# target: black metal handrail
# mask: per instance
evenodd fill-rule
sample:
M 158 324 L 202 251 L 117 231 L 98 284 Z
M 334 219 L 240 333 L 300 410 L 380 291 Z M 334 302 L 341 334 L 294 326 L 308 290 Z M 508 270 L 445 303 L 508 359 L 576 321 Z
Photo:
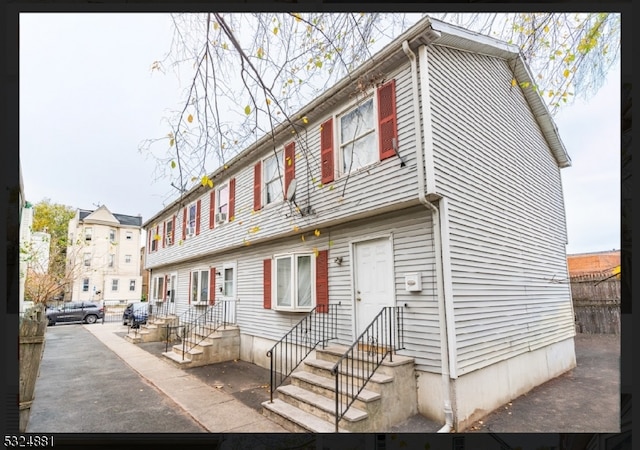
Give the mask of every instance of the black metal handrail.
M 222 301 L 212 305 L 208 305 L 204 311 L 192 321 L 184 323 L 182 337 L 182 359 L 184 360 L 185 354 L 203 341 L 214 332 L 229 325 L 235 325 L 235 301 Z
M 273 392 L 287 379 L 306 357 L 320 343 L 324 349 L 329 340 L 337 338 L 337 309 L 340 303 L 336 304 L 319 305 L 314 308 L 277 342 L 273 346 L 266 354 L 270 359 L 270 402 L 273 402 Z
M 149 319 L 151 321 L 155 320 L 158 318 L 164 317 L 165 318 L 169 316 L 170 302 L 166 301 L 161 302 L 157 302 L 150 308 Z
M 338 432 L 338 424 L 381 364 L 385 357 L 389 356 L 389 361 L 393 361 L 393 352 L 404 348 L 403 307 L 384 307 L 350 347 L 345 352 L 334 365 L 331 372 L 335 379 L 335 431 Z

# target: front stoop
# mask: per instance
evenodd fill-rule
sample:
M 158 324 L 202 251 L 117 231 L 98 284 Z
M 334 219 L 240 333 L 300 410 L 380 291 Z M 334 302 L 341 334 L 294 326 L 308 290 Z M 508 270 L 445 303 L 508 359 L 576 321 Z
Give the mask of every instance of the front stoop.
M 335 379 L 331 374 L 332 365 L 348 350 L 343 346 L 333 345 L 324 349 L 316 349 L 316 357 L 306 359 L 299 369 L 290 376 L 291 383 L 277 388 L 273 402 L 267 401 L 262 403 L 263 414 L 276 422 L 291 432 L 335 432 Z M 339 432 L 381 432 L 417 414 L 417 402 L 414 358 L 397 355 L 393 355 L 393 362 L 387 356 L 339 423 Z
M 166 360 L 176 366 L 183 369 L 239 359 L 240 355 L 240 332 L 238 326 L 228 326 L 224 329 L 219 329 L 215 331 L 208 331 L 203 334 L 198 335 L 194 340 L 191 338 L 186 338 L 187 343 L 195 344 L 190 350 L 186 351 L 183 358 L 183 344 L 181 343 L 172 346 L 171 351 L 162 353 Z
M 146 324 L 140 325 L 139 329 L 134 329 L 130 328 L 128 333 L 125 336 L 125 340 L 134 343 L 165 341 L 167 332 L 166 325 L 175 326 L 178 322 L 178 318 L 175 316 L 168 316 L 166 317 L 158 317 Z

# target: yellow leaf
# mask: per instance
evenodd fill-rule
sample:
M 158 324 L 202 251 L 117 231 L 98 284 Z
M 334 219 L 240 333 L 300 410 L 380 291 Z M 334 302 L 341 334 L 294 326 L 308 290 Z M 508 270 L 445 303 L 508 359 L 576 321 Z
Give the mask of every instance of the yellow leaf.
M 264 52 L 261 46 L 259 49 L 258 47 L 257 54 L 258 58 L 263 58 L 264 54 Z
M 193 121 L 193 117 L 190 113 L 188 117 L 187 116 L 187 121 L 190 123 L 194 122 Z
M 175 168 L 176 166 L 176 165 L 175 161 L 171 161 L 171 168 Z
M 301 21 L 301 17 L 300 17 L 299 13 L 292 13 L 292 14 L 297 22 L 300 22 Z
M 314 247 L 313 250 L 315 256 L 318 257 L 319 252 L 318 249 Z
M 228 45 L 227 43 L 223 43 L 222 46 L 222 47 L 224 50 L 228 49 Z
M 302 118 L 303 123 L 307 124 L 309 121 L 307 117 L 306 116 Z
M 328 243 L 328 246 L 331 247 L 335 244 L 334 243 L 331 239 Z
M 516 79 L 514 79 L 516 78 L 512 79 L 511 83 L 512 87 L 515 87 L 517 83 Z
M 320 236 L 321 232 L 317 229 L 314 231 L 314 233 L 316 237 Z
M 278 27 L 275 27 L 273 30 L 274 35 L 277 35 L 278 33 Z
M 249 105 L 247 105 L 244 110 L 245 114 L 248 115 L 251 113 L 251 109 Z
M 213 26 L 214 30 L 218 30 L 219 29 L 219 25 L 218 23 L 214 21 L 213 24 Z
M 295 232 L 299 231 L 299 227 L 296 225 L 295 225 L 292 227 L 293 231 L 297 231 Z
M 267 98 L 266 100 L 266 104 L 269 105 L 271 104 L 271 99 Z
M 569 77 L 570 73 L 571 72 L 567 69 L 565 69 L 563 73 L 563 75 L 565 78 Z
M 292 165 L 292 159 L 289 157 L 287 157 L 287 165 L 290 166 Z
M 169 145 L 172 147 L 174 145 L 175 141 L 172 137 L 169 142 Z
M 301 235 L 301 238 L 302 242 L 305 242 L 305 236 L 303 235 Z

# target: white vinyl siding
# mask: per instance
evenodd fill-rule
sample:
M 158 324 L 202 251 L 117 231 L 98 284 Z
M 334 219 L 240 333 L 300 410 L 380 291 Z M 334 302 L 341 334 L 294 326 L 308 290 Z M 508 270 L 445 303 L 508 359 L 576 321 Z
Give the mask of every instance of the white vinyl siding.
M 434 151 L 437 190 L 447 198 L 450 237 L 458 374 L 463 374 L 570 337 L 574 335 L 573 317 L 569 285 L 561 282 L 567 278 L 565 216 L 559 169 L 518 87 L 511 87 L 511 74 L 505 61 L 439 47 L 429 48 Z

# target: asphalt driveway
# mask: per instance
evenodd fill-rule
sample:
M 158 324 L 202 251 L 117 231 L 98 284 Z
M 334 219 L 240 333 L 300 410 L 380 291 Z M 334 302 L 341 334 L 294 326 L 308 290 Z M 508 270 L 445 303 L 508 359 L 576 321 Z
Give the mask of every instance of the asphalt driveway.
M 28 433 L 179 433 L 200 433 L 206 431 L 181 408 L 144 379 L 83 326 L 76 324 L 65 324 L 47 328 L 45 345 L 27 429 Z M 89 326 L 98 327 L 103 326 L 98 323 Z

